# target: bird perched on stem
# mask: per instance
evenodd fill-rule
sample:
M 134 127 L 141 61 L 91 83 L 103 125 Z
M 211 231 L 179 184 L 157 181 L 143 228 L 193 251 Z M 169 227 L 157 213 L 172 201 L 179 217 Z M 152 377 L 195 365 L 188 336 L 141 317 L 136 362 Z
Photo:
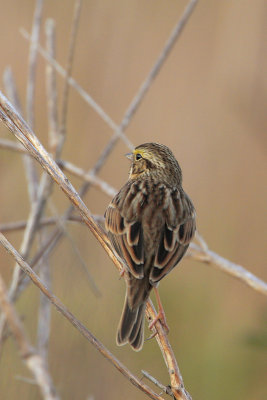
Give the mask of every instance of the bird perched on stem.
M 184 255 L 195 233 L 195 213 L 194 206 L 182 187 L 182 170 L 170 149 L 164 145 L 156 143 L 146 143 L 136 147 L 133 152 L 127 155 L 131 160 L 131 166 L 128 180 L 111 202 L 105 213 L 105 225 L 112 244 L 117 252 L 125 261 L 127 266 L 124 272 L 127 287 L 124 306 L 117 334 L 117 344 L 122 345 L 128 342 L 136 352 L 142 348 L 144 340 L 144 316 L 146 304 L 152 288 L 156 288 L 160 280 L 175 267 Z M 159 308 L 158 316 L 149 326 L 153 326 L 159 318 L 167 328 L 165 316 L 157 292 L 156 292 Z

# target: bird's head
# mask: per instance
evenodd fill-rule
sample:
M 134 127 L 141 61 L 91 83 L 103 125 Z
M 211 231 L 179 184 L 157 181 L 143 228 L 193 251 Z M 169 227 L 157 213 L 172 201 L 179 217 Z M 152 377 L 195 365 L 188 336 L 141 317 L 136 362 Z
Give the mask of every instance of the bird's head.
M 143 177 L 151 177 L 157 181 L 164 182 L 171 185 L 174 184 L 181 184 L 182 178 L 182 174 L 181 169 L 178 163 L 170 149 L 166 146 L 161 144 L 155 143 L 146 143 L 136 147 L 132 153 L 127 154 L 128 158 L 130 158 L 132 162 L 129 175 L 129 179 L 137 179 Z

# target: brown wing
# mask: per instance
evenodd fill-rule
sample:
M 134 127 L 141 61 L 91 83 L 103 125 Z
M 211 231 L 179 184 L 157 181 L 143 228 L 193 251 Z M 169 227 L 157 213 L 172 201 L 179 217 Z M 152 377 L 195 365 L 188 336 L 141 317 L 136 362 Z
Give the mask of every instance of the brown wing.
M 161 237 L 155 258 L 154 266 L 150 274 L 150 281 L 152 284 L 159 281 L 174 268 L 174 267 L 181 259 L 185 253 L 188 247 L 190 242 L 194 235 L 196 227 L 195 222 L 195 211 L 192 203 L 189 197 L 184 193 L 182 189 L 171 191 L 167 197 L 168 201 L 163 212 L 165 216 L 165 223 L 162 230 Z
M 105 226 L 112 243 L 118 253 L 126 262 L 132 275 L 139 279 L 143 277 L 144 255 L 142 226 L 137 217 L 138 213 L 136 208 L 140 201 L 140 193 L 136 185 L 130 185 L 127 183 L 115 197 L 108 207 L 105 213 Z

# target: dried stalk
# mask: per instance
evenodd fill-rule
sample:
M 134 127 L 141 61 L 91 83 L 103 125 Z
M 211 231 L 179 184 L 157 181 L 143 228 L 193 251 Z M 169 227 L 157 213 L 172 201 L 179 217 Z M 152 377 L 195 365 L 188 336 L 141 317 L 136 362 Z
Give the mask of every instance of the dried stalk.
M 6 232 L 11 232 L 25 229 L 26 225 L 27 225 L 27 221 L 15 221 L 17 222 L 12 222 L 0 224 L 0 231 L 5 233 Z M 38 229 L 43 227 L 45 226 L 54 225 L 58 222 L 58 218 L 63 218 L 63 216 L 55 217 L 46 217 L 42 218 L 39 222 Z M 71 215 L 68 220 L 68 221 L 73 222 L 83 222 L 81 217 L 76 215 Z M 96 222 L 96 223 L 100 224 L 104 222 L 104 217 L 101 215 L 92 215 L 92 217 Z
M 36 4 L 33 21 L 30 50 L 29 55 L 29 61 L 28 80 L 26 102 L 26 113 L 28 124 L 34 129 L 34 103 L 35 85 L 35 81 L 37 65 L 37 56 L 38 54 L 37 49 L 39 40 L 41 23 L 42 14 L 43 6 L 43 0 L 36 0 Z
M 52 155 L 55 160 L 56 156 L 56 150 L 57 144 L 59 140 L 58 135 L 58 124 L 57 101 L 58 96 L 57 93 L 56 75 L 55 70 L 48 62 L 46 68 L 46 86 L 47 98 L 48 118 L 49 130 L 48 130 L 50 150 Z M 50 57 L 55 58 L 55 41 L 56 43 L 55 34 L 55 23 L 53 19 L 48 19 L 45 24 L 46 40 L 47 50 Z
M 71 163 L 67 161 L 63 160 L 58 160 L 57 163 L 62 169 L 70 173 L 75 176 L 80 178 L 91 184 L 95 187 L 99 189 L 109 196 L 114 198 L 115 194 L 116 196 L 117 190 L 105 181 L 99 178 L 95 175 L 90 172 L 87 172 Z
M 46 368 L 46 364 L 44 360 L 32 346 L 27 338 L 23 328 L 23 326 L 13 306 L 10 302 L 8 298 L 8 294 L 3 280 L 0 274 L 0 301 L 1 307 L 5 315 L 18 347 L 22 359 L 31 372 L 34 377 L 36 382 L 39 386 L 42 394 L 43 399 L 48 400 L 60 400 L 56 393 L 52 380 Z
M 26 154 L 24 155 L 29 155 L 25 148 L 24 148 L 19 144 L 10 140 L 0 138 L 0 148 L 1 148 L 5 150 L 9 150 L 14 151 L 16 152 Z M 12 99 L 11 100 L 12 102 Z
M 67 63 L 65 81 L 64 79 L 63 98 L 62 107 L 60 133 L 59 131 L 60 137 L 60 142 L 58 143 L 58 147 L 56 157 L 57 159 L 61 153 L 62 147 L 65 140 L 66 132 L 67 109 L 68 105 L 69 91 L 70 87 L 68 81 L 71 77 L 74 55 L 75 44 L 77 35 L 82 2 L 80 0 L 76 0 L 74 7 L 74 11 L 71 31 L 69 48 L 68 55 Z M 53 55 L 50 56 L 54 59 Z
M 10 100 L 18 112 L 22 115 L 22 109 L 19 98 L 14 77 L 12 71 L 10 67 L 7 67 L 4 72 L 3 77 L 3 81 L 7 96 Z M 23 146 L 20 145 L 20 144 L 16 144 L 19 146 L 24 150 Z
M 142 373 L 144 377 L 146 377 L 148 379 L 157 386 L 163 391 L 167 394 L 171 396 L 172 396 L 172 392 L 170 386 L 166 386 L 164 385 L 160 382 L 154 377 L 146 371 L 145 370 L 141 370 Z
M 216 266 L 219 269 L 226 273 L 231 275 L 240 280 L 246 284 L 250 287 L 262 294 L 267 296 L 267 283 L 260 279 L 240 265 L 234 263 L 226 259 L 214 252 L 208 249 L 204 249 L 200 246 L 196 245 L 195 243 L 191 243 L 189 250 L 186 256 L 199 261 Z
M 167 58 L 181 34 L 193 11 L 198 1 L 199 0 L 191 0 L 186 7 L 182 16 L 174 28 L 171 34 L 161 52 L 158 58 L 152 68 L 147 77 L 139 89 L 136 95 L 129 106 L 121 123 L 120 126 L 121 131 L 125 131 L 135 113 L 139 107 L 145 95 L 160 71 Z

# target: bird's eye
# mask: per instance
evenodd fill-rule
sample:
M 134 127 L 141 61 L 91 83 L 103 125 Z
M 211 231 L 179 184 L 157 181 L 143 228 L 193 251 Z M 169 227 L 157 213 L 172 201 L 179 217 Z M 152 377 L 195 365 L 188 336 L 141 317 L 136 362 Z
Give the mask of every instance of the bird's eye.
M 135 160 L 140 160 L 142 157 L 140 153 L 137 153 L 135 157 L 137 159 Z

